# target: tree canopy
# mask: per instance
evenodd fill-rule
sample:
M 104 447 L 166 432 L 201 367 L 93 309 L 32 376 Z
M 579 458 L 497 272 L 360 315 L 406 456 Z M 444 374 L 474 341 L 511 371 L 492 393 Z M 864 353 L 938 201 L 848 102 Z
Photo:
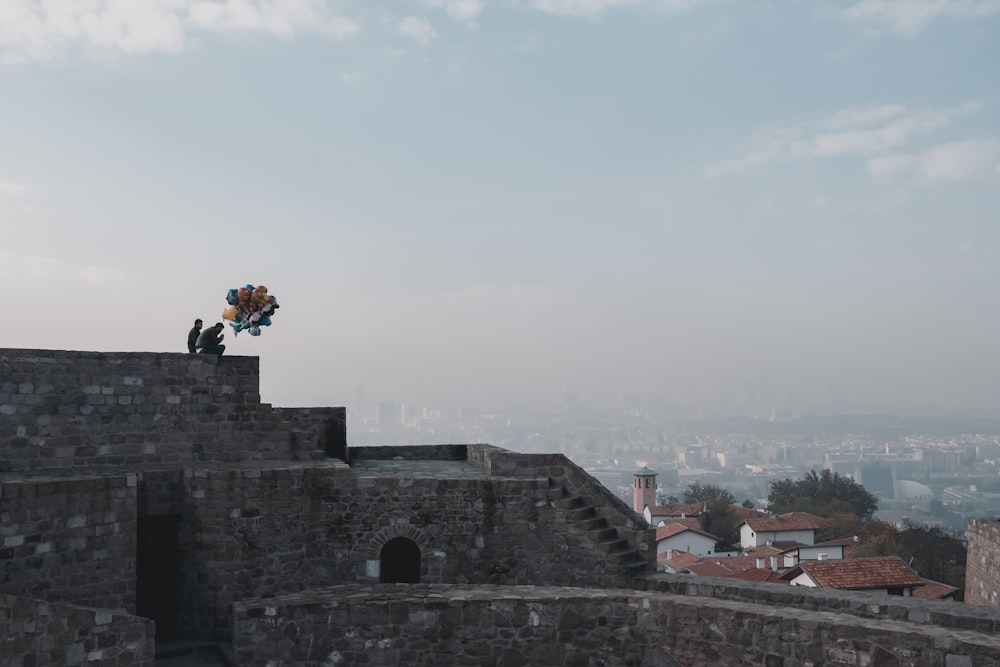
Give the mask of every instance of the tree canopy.
M 905 561 L 919 576 L 953 586 L 959 589 L 955 597 L 960 600 L 964 594 L 965 582 L 966 547 L 955 534 L 940 527 L 921 525 L 906 521 L 902 530 L 888 523 L 876 520 L 867 522 L 860 529 L 861 544 L 857 552 L 857 557 L 867 557 L 897 555 Z
M 738 523 L 730 505 L 736 500 L 731 492 L 714 484 L 704 484 L 697 481 L 689 483 L 685 489 L 684 500 L 687 504 L 704 503 L 704 510 L 700 516 L 700 524 L 703 530 L 717 537 L 716 550 L 728 550 L 739 538 Z
M 689 482 L 684 492 L 684 502 L 690 504 L 711 501 L 721 501 L 727 505 L 735 501 L 733 494 L 727 490 L 714 484 L 704 484 L 697 481 Z
M 849 477 L 825 470 L 818 474 L 813 470 L 806 474 L 802 480 L 794 481 L 789 479 L 770 481 L 768 504 L 769 511 L 779 514 L 795 511 L 807 512 L 822 517 L 829 517 L 839 514 L 850 513 L 868 520 L 878 508 L 878 499 Z

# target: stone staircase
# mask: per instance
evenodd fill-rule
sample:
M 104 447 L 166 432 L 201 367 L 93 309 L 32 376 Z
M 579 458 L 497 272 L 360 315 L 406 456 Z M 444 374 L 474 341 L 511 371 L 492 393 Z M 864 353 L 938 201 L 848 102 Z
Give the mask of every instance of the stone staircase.
M 647 561 L 622 537 L 617 529 L 598 513 L 597 509 L 583 497 L 550 478 L 548 498 L 552 506 L 562 518 L 586 534 L 600 552 L 604 554 L 608 563 L 623 576 L 627 578 L 639 577 L 649 573 Z

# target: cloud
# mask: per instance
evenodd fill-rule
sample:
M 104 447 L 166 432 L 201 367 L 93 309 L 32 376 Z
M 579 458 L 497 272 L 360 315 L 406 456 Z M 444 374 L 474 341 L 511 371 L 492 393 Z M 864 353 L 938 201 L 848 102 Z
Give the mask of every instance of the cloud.
M 547 13 L 567 15 L 587 15 L 591 16 L 598 15 L 609 9 L 622 6 L 642 4 L 643 0 L 530 0 L 528 5 L 535 10 Z
M 410 300 L 410 305 L 418 309 L 424 309 L 431 306 L 453 309 L 488 310 L 502 312 L 530 310 L 539 310 L 544 311 L 579 300 L 579 294 L 561 288 L 534 284 L 514 284 L 510 285 L 481 285 L 422 296 Z
M 63 272 L 63 264 L 61 260 L 49 257 L 33 255 L 26 255 L 10 252 L 0 252 L 0 277 L 4 282 L 21 281 L 28 279 L 35 280 L 58 275 Z
M 929 179 L 952 181 L 971 180 L 994 180 L 1000 177 L 1000 139 L 990 138 L 947 143 L 936 146 L 924 152 L 918 162 L 920 174 Z
M 913 156 L 900 154 L 890 154 L 869 159 L 866 163 L 866 167 L 871 174 L 875 176 L 887 176 L 896 174 L 907 170 L 911 168 L 914 162 Z
M 0 198 L 19 196 L 27 194 L 29 192 L 29 188 L 21 184 L 8 181 L 4 181 L 0 180 Z
M 718 177 L 729 173 L 747 171 L 775 164 L 817 159 L 854 156 L 863 157 L 873 156 L 868 162 L 870 171 L 885 170 L 891 163 L 879 159 L 905 147 L 917 138 L 949 125 L 958 119 L 980 109 L 982 105 L 971 103 L 949 108 L 927 109 L 909 109 L 901 105 L 887 105 L 856 109 L 847 109 L 794 126 L 760 130 L 749 138 L 741 155 L 715 163 L 705 169 L 704 174 L 710 177 Z
M 23 254 L 12 252 L 0 252 L 0 278 L 6 282 L 21 281 L 27 278 L 35 282 L 46 282 L 50 284 L 75 284 L 79 281 L 94 287 L 125 281 L 128 275 L 122 270 L 107 267 L 95 266 L 78 267 L 70 265 L 61 259 L 39 255 Z
M 991 181 L 1000 180 L 1000 138 L 981 138 L 945 143 L 936 145 L 916 154 L 890 155 L 869 160 L 866 166 L 871 174 L 878 177 L 907 176 L 917 176 L 929 181 L 957 182 L 962 181 Z
M 940 18 L 961 19 L 979 18 L 1000 12 L 1000 0 L 859 0 L 847 6 L 824 7 L 819 10 L 819 14 L 839 18 L 849 22 L 878 29 L 888 29 L 904 35 L 913 35 L 919 32 L 931 22 Z
M 0 62 L 11 63 L 55 59 L 80 52 L 90 56 L 105 56 L 118 53 L 175 52 L 183 49 L 191 31 L 227 32 L 232 31 L 259 32 L 287 36 L 302 30 L 316 31 L 337 38 L 346 37 L 358 31 L 358 25 L 350 19 L 331 14 L 323 0 L 3 0 L 0 4 Z
M 32 213 L 33 207 L 31 201 L 32 188 L 19 183 L 0 180 L 0 217 L 0 230 L 5 226 L 17 224 L 14 220 L 16 214 Z
M 87 284 L 93 287 L 97 287 L 120 282 L 126 280 L 127 274 L 121 270 L 98 266 L 87 266 L 79 269 L 79 274 Z
M 547 13 L 563 15 L 588 16 L 598 16 L 606 11 L 620 7 L 644 5 L 669 14 L 685 12 L 718 0 L 528 0 L 527 5 L 535 10 Z
M 452 19 L 465 24 L 473 25 L 476 19 L 486 6 L 483 0 L 423 0 L 425 6 L 443 9 Z
M 328 15 L 325 3 L 315 0 L 230 0 L 220 2 L 202 0 L 191 4 L 189 12 L 191 26 L 212 31 L 246 31 L 270 33 L 288 37 L 301 29 L 308 28 L 339 38 L 350 36 L 359 30 L 355 21 L 341 17 Z
M 419 17 L 407 16 L 398 22 L 396 28 L 398 33 L 412 39 L 418 43 L 424 45 L 429 44 L 436 37 L 436 33 L 431 26 L 427 19 Z

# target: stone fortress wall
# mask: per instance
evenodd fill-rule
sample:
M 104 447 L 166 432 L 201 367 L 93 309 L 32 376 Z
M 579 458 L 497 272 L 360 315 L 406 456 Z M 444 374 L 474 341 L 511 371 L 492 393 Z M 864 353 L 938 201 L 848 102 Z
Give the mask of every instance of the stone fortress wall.
M 260 403 L 258 359 L 204 355 L 0 349 L 0 596 L 0 666 L 30 664 L 31 647 L 44 644 L 53 664 L 121 665 L 123 651 L 146 666 L 154 640 L 147 617 L 156 621 L 156 637 L 193 637 L 229 646 L 239 665 L 442 664 L 569 664 L 700 665 L 723 659 L 742 665 L 943 665 L 947 667 L 1000 664 L 1000 611 L 986 607 L 844 595 L 771 586 L 654 575 L 653 529 L 583 470 L 562 455 L 518 454 L 484 444 L 347 448 L 343 408 L 279 409 Z M 399 542 L 413 546 L 419 585 L 381 585 L 388 547 Z M 71 617 L 75 631 L 52 634 L 29 610 Z M 126 629 L 108 635 L 108 619 Z M 454 662 L 432 662 L 439 652 Z
M 1000 661 L 996 613 L 949 616 L 946 603 L 929 604 L 909 598 L 886 599 L 855 593 L 825 595 L 814 589 L 792 593 L 777 584 L 738 584 L 722 579 L 679 582 L 663 574 L 663 582 L 651 582 L 650 590 L 512 586 L 346 586 L 269 599 L 244 600 L 235 605 L 235 648 L 238 665 L 383 665 L 445 667 L 461 665 L 581 665 L 656 667 L 758 667 L 823 666 L 882 667 L 912 665 L 947 667 L 996 666 Z
M 109 667 L 153 666 L 154 662 L 153 622 L 137 616 L 100 609 L 61 604 L 0 594 L 0 665 L 15 667 L 62 667 L 80 665 L 101 665 Z
M 259 401 L 259 358 L 184 354 L 83 352 L 79 351 L 0 349 L 0 473 L 110 466 L 145 466 L 268 460 L 305 460 L 344 454 L 346 413 L 343 408 L 276 409 Z
M 968 527 L 968 546 L 965 599 L 968 604 L 1000 607 L 1000 521 L 994 519 L 972 518 Z

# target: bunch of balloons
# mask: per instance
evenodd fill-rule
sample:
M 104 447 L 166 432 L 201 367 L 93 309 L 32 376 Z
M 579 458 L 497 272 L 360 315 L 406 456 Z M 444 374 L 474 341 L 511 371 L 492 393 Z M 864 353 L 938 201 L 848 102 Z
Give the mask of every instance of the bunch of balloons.
M 228 322 L 234 331 L 234 335 L 238 335 L 239 331 L 247 330 L 251 336 L 259 336 L 261 332 L 261 327 L 270 326 L 272 317 L 279 306 L 274 296 L 268 294 L 267 288 L 262 285 L 255 286 L 250 283 L 242 287 L 228 290 L 226 300 L 229 305 L 222 313 L 222 318 Z

